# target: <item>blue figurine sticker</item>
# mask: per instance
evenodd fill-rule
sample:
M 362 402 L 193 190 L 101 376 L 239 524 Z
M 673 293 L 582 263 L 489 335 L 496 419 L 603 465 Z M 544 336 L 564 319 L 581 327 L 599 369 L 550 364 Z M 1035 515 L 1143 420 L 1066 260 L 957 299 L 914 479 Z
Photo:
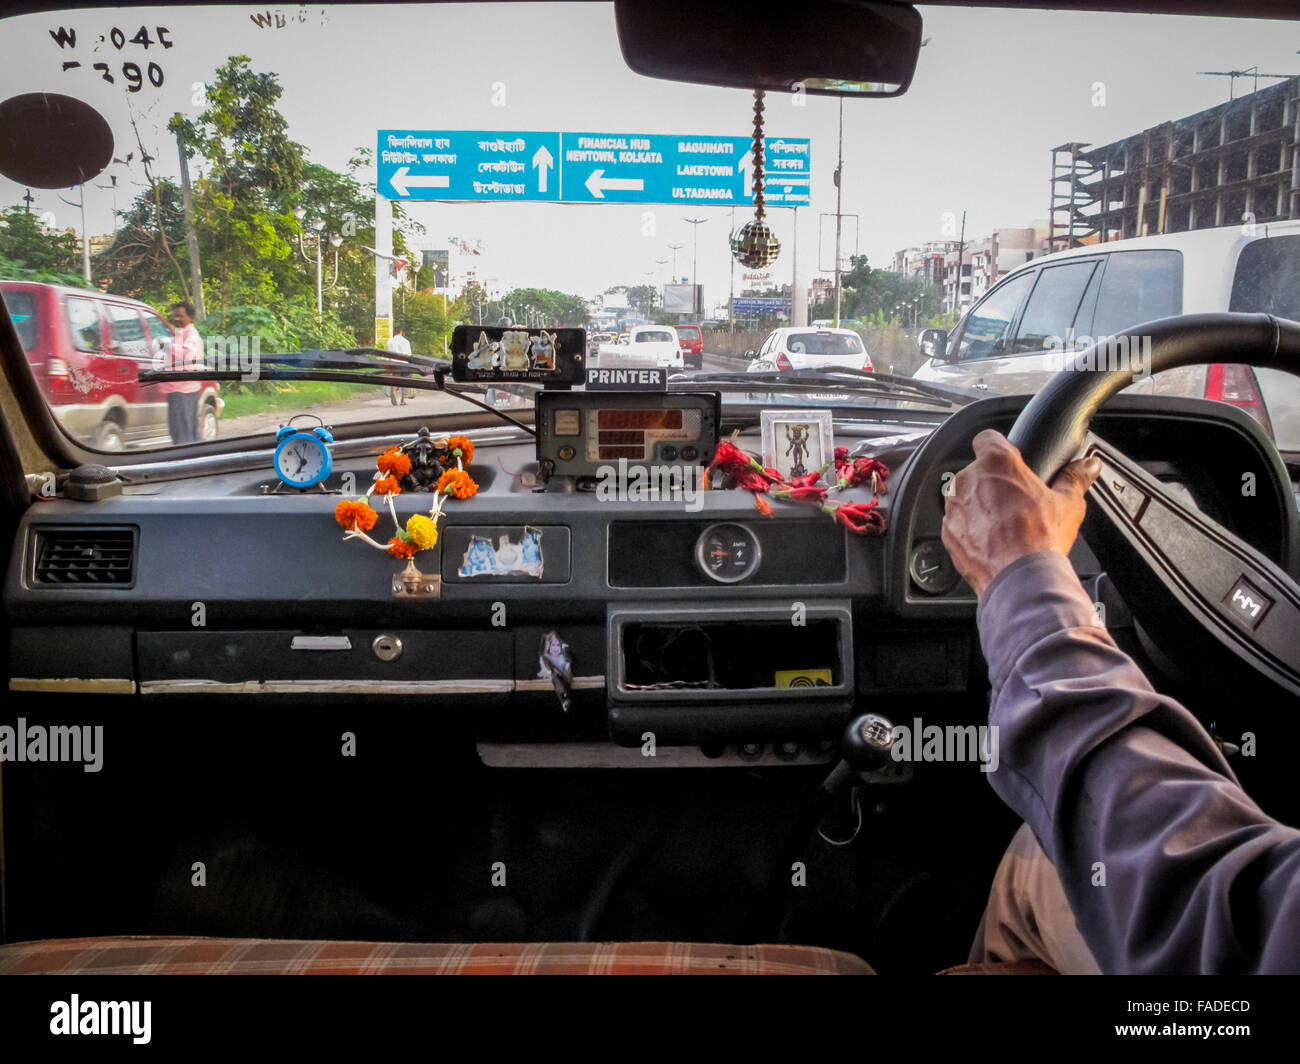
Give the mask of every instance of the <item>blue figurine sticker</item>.
M 458 576 L 465 578 L 484 576 L 528 576 L 540 580 L 543 574 L 543 560 L 541 544 L 542 531 L 526 525 L 518 543 L 508 534 L 501 535 L 495 548 L 487 537 L 472 535 L 458 571 Z

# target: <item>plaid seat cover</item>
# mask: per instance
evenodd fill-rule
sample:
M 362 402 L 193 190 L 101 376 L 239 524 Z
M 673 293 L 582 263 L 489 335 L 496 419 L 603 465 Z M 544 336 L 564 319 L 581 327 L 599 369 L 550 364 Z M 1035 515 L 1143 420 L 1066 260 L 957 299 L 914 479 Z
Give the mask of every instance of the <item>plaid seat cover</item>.
M 871 974 L 871 970 L 859 957 L 831 949 L 785 945 L 732 945 L 665 942 L 570 943 L 491 943 L 461 944 L 143 936 L 40 940 L 0 946 L 0 974 L 678 974 Z

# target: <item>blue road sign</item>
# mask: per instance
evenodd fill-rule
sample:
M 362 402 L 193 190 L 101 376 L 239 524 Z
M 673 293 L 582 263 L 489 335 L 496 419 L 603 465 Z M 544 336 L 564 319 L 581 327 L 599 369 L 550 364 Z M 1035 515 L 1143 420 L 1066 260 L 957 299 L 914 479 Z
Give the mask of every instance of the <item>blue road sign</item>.
M 735 297 L 734 302 L 734 311 L 738 314 L 756 314 L 787 313 L 791 311 L 792 302 L 790 298 L 770 297 Z
M 753 204 L 751 139 L 735 137 L 608 133 L 380 130 L 378 136 L 378 191 L 390 199 L 482 201 L 558 201 L 586 203 L 668 203 L 717 207 Z M 768 206 L 797 206 L 810 204 L 810 141 L 806 138 L 768 138 L 765 144 L 765 195 Z

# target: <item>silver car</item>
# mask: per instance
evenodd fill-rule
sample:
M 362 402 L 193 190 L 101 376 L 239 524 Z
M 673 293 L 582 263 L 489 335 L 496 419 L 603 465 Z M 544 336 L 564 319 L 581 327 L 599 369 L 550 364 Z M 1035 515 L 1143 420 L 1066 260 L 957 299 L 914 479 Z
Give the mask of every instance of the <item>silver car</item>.
M 925 330 L 921 335 L 922 351 L 932 357 L 914 375 L 918 379 L 1008 394 L 1035 393 L 1061 368 L 1066 353 L 1086 348 L 1095 339 L 1117 334 L 1144 322 L 1175 315 L 1227 311 L 1262 312 L 1300 321 L 1300 220 L 1266 224 L 1235 226 L 1145 237 L 1075 248 L 1035 259 L 1008 274 L 972 307 L 953 330 Z M 1130 390 L 1210 398 L 1236 405 L 1258 421 L 1282 451 L 1300 451 L 1300 380 L 1281 371 L 1227 363 L 1179 368 L 1137 379 Z

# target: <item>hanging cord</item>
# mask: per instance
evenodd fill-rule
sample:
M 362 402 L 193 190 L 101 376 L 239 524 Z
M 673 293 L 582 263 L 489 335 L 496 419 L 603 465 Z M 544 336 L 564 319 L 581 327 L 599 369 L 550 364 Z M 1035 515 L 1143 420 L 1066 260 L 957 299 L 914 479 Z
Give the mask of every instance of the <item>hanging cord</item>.
M 765 184 L 764 165 L 764 138 L 763 125 L 765 101 L 765 90 L 754 90 L 754 129 L 752 151 L 752 160 L 755 213 L 755 221 L 761 221 L 764 216 L 765 205 L 764 188 Z

